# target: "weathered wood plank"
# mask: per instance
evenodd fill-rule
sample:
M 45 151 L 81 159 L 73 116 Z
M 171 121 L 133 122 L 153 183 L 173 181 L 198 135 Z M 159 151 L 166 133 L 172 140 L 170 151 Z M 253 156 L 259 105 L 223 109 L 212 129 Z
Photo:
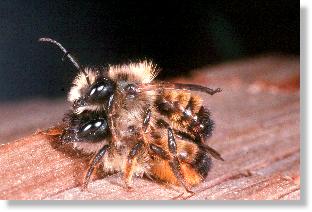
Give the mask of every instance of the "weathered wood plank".
M 18 102 L 8 103 L 1 103 L 0 106 L 1 115 L 0 126 L 0 144 L 7 143 L 14 140 L 21 138 L 22 136 L 26 136 L 35 131 L 41 129 L 47 128 L 58 122 L 62 120 L 63 115 L 66 110 L 68 106 L 64 100 L 43 100 L 36 99 L 32 100 Z
M 69 146 L 63 146 L 41 134 L 34 135 L 0 146 L 0 199 L 184 199 L 300 199 L 300 100 L 298 78 L 299 80 L 299 62 L 297 58 L 277 57 L 262 57 L 218 66 L 194 72 L 192 79 L 176 79 L 181 82 L 197 83 L 213 87 L 221 87 L 223 92 L 214 96 L 204 96 L 205 103 L 212 113 L 216 124 L 216 131 L 208 143 L 220 152 L 226 162 L 214 161 L 214 166 L 205 182 L 192 189 L 196 192 L 194 196 L 180 195 L 184 189 L 157 184 L 146 179 L 134 178 L 134 191 L 129 192 L 124 189 L 120 173 L 91 182 L 87 191 L 81 191 L 79 186 L 87 166 L 88 158 L 72 151 Z M 45 105 L 41 106 L 43 112 L 46 108 L 51 111 L 47 117 L 45 124 L 52 126 L 55 119 L 48 120 L 50 116 L 61 116 L 66 107 L 64 103 L 56 103 L 52 108 Z M 7 142 L 6 138 L 13 138 L 8 131 L 21 130 L 27 129 L 27 124 L 15 125 L 14 122 L 21 122 L 24 118 L 17 118 L 11 111 L 12 129 L 6 128 L 6 133 L 1 138 L 3 143 Z M 32 113 L 24 116 L 32 125 L 33 129 L 42 128 L 41 126 L 34 126 L 35 121 L 31 121 L 36 114 Z M 58 108 L 53 113 L 53 108 Z
M 52 142 L 43 135 L 34 135 L 9 144 L 3 145 L 0 149 L 0 162 L 1 166 L 0 183 L 0 199 L 42 199 L 47 197 L 51 194 L 59 192 L 78 185 L 79 184 L 77 175 L 81 176 L 79 172 L 86 168 L 86 165 L 82 159 L 74 155 L 67 155 L 60 149 L 53 148 L 54 145 L 49 142 Z

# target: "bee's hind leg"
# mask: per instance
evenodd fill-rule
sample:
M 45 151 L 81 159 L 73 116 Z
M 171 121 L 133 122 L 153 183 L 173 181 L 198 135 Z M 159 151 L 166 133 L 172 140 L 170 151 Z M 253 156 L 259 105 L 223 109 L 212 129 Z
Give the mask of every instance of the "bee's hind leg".
M 168 128 L 168 144 L 169 150 L 173 157 L 172 158 L 169 162 L 169 164 L 171 168 L 172 171 L 179 182 L 189 194 L 194 194 L 194 192 L 189 189 L 186 182 L 184 177 L 181 171 L 181 168 L 180 163 L 177 156 L 177 145 L 174 137 L 173 132 L 171 128 Z
M 177 145 L 175 139 L 173 135 L 173 132 L 171 128 L 168 128 L 168 143 L 169 153 L 165 151 L 165 150 L 158 146 L 153 144 L 150 144 L 150 149 L 157 155 L 164 160 L 168 161 L 170 168 L 177 180 L 184 188 L 188 193 L 193 194 L 194 194 L 194 192 L 190 190 L 181 171 L 181 166 L 177 156 Z

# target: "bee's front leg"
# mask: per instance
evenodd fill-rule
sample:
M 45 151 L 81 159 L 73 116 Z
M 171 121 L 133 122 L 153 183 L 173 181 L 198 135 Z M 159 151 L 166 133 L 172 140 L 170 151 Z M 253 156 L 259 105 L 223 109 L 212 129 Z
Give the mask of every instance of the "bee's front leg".
M 83 183 L 83 185 L 82 189 L 84 190 L 86 189 L 88 184 L 90 180 L 90 178 L 95 168 L 100 162 L 103 157 L 107 151 L 107 150 L 109 147 L 109 145 L 106 145 L 102 147 L 90 162 L 89 168 L 86 175 L 85 176 Z
M 141 140 L 133 146 L 128 155 L 128 156 L 124 173 L 124 179 L 127 189 L 131 190 L 132 178 L 134 169 L 137 164 L 137 157 L 144 144 L 145 143 Z
M 136 166 L 137 160 L 137 156 L 142 148 L 144 144 L 145 136 L 145 132 L 146 134 L 150 121 L 151 115 L 151 111 L 148 107 L 144 112 L 143 119 L 141 135 L 142 139 L 136 144 L 134 145 L 130 151 L 128 156 L 124 174 L 124 178 L 127 189 L 131 189 L 132 179 L 134 167 Z

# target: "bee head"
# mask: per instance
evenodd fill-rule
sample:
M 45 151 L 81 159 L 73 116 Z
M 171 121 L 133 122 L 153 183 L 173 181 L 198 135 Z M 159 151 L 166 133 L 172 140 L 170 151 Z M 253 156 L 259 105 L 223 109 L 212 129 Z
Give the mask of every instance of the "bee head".
M 73 105 L 74 111 L 79 114 L 86 110 L 94 110 L 96 111 L 101 110 L 108 111 L 113 101 L 113 97 L 118 87 L 127 95 L 131 98 L 135 96 L 136 92 L 136 84 L 149 83 L 157 76 L 158 72 L 155 65 L 150 61 L 144 61 L 137 63 L 133 63 L 122 65 L 109 66 L 108 70 L 106 69 L 90 68 L 81 66 L 75 58 L 58 42 L 50 38 L 40 38 L 39 41 L 51 43 L 57 46 L 64 54 L 63 59 L 67 57 L 79 72 L 76 78 L 74 79 L 73 84 L 68 95 L 68 99 Z
M 62 44 L 53 39 L 49 38 L 39 38 L 38 42 L 44 42 L 51 43 L 57 46 L 64 54 L 62 61 L 64 58 L 68 58 L 79 72 L 80 72 L 76 78 L 73 83 L 74 85 L 71 90 L 69 94 L 69 101 L 73 103 L 74 108 L 84 107 L 90 103 L 102 103 L 111 97 L 114 91 L 114 83 L 106 78 L 101 78 L 100 80 L 96 80 L 96 74 L 88 69 L 81 66 L 78 62 L 62 45 Z
M 107 118 L 105 114 L 92 111 L 85 111 L 80 114 L 76 114 L 72 111 L 65 115 L 64 122 L 66 125 L 65 129 L 61 137 L 61 140 L 66 143 L 67 142 L 96 142 L 101 141 L 107 138 L 110 134 L 109 127 L 108 128 Z
M 112 99 L 117 87 L 115 82 L 110 77 L 106 75 L 107 71 L 108 70 L 104 70 L 96 68 L 88 68 L 84 68 L 84 72 L 80 71 L 74 80 L 72 84 L 73 84 L 68 95 L 68 100 L 73 104 L 73 108 L 77 113 L 81 113 L 85 110 L 95 110 L 102 109 L 107 110 L 110 103 L 111 103 Z M 89 79 L 89 82 L 86 80 Z
M 108 101 L 112 96 L 114 93 L 116 89 L 116 87 L 115 82 L 107 78 L 104 77 L 99 79 L 91 85 L 87 92 L 86 96 L 86 100 L 91 103 L 104 103 Z

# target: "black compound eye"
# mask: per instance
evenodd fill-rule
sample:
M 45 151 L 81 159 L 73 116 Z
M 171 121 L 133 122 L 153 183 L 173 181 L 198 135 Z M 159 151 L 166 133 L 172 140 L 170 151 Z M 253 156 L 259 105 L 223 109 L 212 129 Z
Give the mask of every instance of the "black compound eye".
M 104 78 L 92 85 L 89 91 L 89 96 L 90 100 L 96 102 L 100 101 L 104 101 L 108 100 L 111 95 L 113 95 L 113 94 L 115 90 L 115 83 L 108 79 Z
M 101 118 L 102 119 L 98 119 L 92 120 L 86 123 L 82 124 L 78 133 L 78 136 L 86 140 L 93 141 L 97 141 L 106 138 L 109 132 L 108 125 L 106 120 Z

